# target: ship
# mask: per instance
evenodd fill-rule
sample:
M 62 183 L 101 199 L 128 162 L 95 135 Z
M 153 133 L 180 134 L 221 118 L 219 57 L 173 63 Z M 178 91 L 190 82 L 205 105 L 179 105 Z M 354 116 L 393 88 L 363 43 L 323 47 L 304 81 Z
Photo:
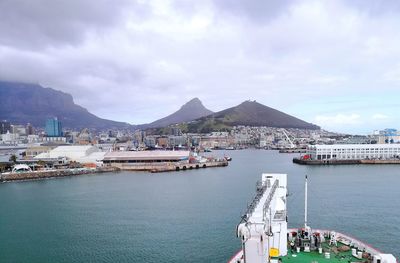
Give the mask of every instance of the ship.
M 308 179 L 306 175 L 305 180 L 305 186 L 304 225 L 296 229 L 288 228 L 287 205 L 288 192 L 287 189 L 287 174 L 262 174 L 262 179 L 256 184 L 256 194 L 240 221 L 236 228 L 236 235 L 241 241 L 241 250 L 234 255 L 228 262 L 229 263 L 323 263 L 353 263 L 357 262 L 370 263 L 398 263 L 397 259 L 391 254 L 387 254 L 382 252 L 368 244 L 350 236 L 336 231 L 320 229 L 312 229 L 308 224 L 307 219 L 307 195 Z

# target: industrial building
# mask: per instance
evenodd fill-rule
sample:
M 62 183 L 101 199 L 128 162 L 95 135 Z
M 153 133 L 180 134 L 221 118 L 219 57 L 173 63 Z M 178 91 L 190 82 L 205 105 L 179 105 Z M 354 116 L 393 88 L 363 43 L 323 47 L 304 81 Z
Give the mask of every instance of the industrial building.
M 306 155 L 308 159 L 315 160 L 327 160 L 331 159 L 340 160 L 368 159 L 396 159 L 400 157 L 400 144 L 336 144 L 334 145 L 312 145 L 308 146 Z
M 77 146 L 59 146 L 52 150 L 48 152 L 42 153 L 34 157 L 34 159 L 39 160 L 51 161 L 52 160 L 57 160 L 61 158 L 64 158 L 70 161 L 75 161 L 84 164 L 89 163 L 93 163 L 100 164 L 103 158 L 106 153 L 100 151 L 97 147 L 89 145 Z
M 57 147 L 56 145 L 30 145 L 32 146 L 28 146 L 25 152 L 25 159 L 32 159 L 37 156 L 44 153 L 45 155 L 53 149 Z
M 373 135 L 376 139 L 379 144 L 388 144 L 399 143 L 400 141 L 400 131 L 395 130 L 397 129 L 388 128 L 380 131 L 374 131 Z
M 116 152 L 109 152 L 105 154 L 103 161 L 105 164 L 118 163 L 144 163 L 177 162 L 187 160 L 189 159 L 190 151 L 118 151 Z

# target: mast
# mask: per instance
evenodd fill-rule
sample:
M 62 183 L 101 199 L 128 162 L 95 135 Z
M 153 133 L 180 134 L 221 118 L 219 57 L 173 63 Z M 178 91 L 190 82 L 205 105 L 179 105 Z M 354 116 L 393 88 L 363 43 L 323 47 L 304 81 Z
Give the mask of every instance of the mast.
M 307 228 L 307 211 L 308 195 L 308 186 L 307 188 L 308 178 L 306 174 L 305 179 L 305 204 L 304 209 L 305 207 L 304 216 L 304 226 L 306 230 Z

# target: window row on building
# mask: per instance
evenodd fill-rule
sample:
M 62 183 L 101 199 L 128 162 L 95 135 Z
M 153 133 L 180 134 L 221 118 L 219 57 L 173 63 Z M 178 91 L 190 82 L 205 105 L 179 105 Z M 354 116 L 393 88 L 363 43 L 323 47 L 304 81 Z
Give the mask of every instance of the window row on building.
M 339 145 L 318 145 L 308 146 L 307 153 L 311 159 L 317 160 L 336 159 L 392 159 L 400 157 L 400 144 L 394 144 L 390 145 L 386 144 L 363 144 L 343 145 L 337 144 Z

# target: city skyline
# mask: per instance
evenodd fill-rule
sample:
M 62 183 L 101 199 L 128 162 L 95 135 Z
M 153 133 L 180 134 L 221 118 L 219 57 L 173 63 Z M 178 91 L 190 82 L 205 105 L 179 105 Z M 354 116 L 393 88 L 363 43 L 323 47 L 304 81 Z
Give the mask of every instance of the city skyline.
M 193 97 L 199 97 L 208 109 L 215 111 L 234 106 L 245 100 L 251 99 L 332 131 L 367 134 L 376 129 L 397 128 L 400 90 L 400 38 L 398 34 L 400 4 L 395 1 L 339 1 L 331 2 L 309 1 L 251 1 L 231 3 L 227 1 L 206 1 L 191 3 L 180 1 L 97 1 L 95 6 L 92 1 L 56 2 L 44 0 L 37 2 L 21 1 L 0 3 L 0 79 L 37 83 L 73 94 L 74 101 L 100 117 L 136 124 L 151 122 L 172 113 Z

